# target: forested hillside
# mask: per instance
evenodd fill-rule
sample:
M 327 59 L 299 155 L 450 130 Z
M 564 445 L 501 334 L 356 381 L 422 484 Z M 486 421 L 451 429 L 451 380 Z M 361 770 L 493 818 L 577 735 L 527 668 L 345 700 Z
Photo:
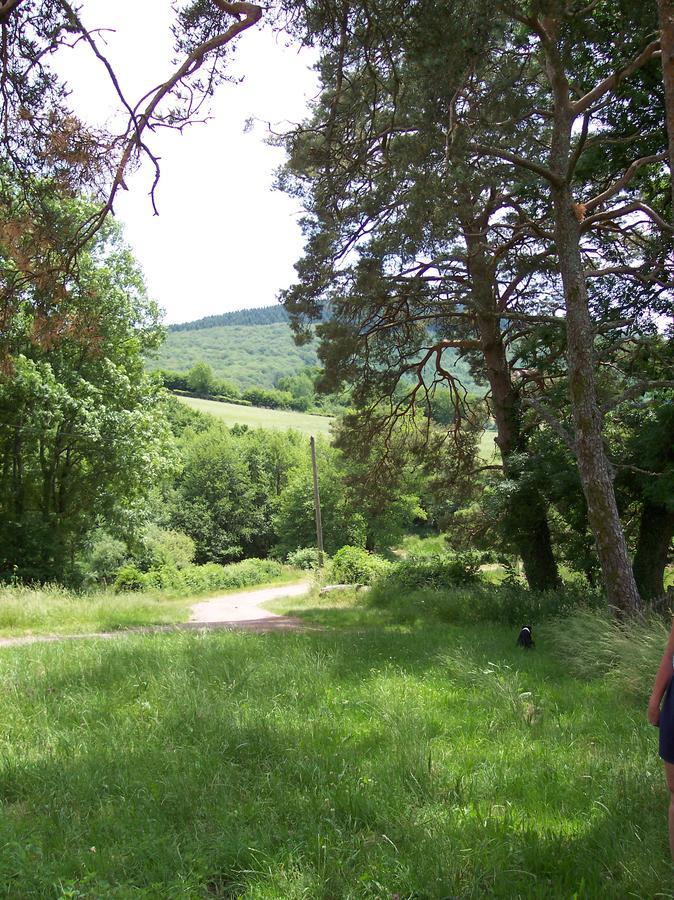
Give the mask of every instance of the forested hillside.
M 275 304 L 266 307 L 242 309 L 225 313 L 221 315 L 208 316 L 198 320 L 170 325 L 168 330 L 173 332 L 198 330 L 221 326 L 231 326 L 242 325 L 246 326 L 267 325 L 278 323 L 287 323 L 289 318 L 285 308 L 279 304 Z
M 149 361 L 149 367 L 188 372 L 197 362 L 207 362 L 217 377 L 234 381 L 240 388 L 257 387 L 272 388 L 278 378 L 296 373 L 305 367 L 315 365 L 318 361 L 313 345 L 297 347 L 294 343 L 289 324 L 282 322 L 270 324 L 252 325 L 237 324 L 170 331 L 158 355 Z

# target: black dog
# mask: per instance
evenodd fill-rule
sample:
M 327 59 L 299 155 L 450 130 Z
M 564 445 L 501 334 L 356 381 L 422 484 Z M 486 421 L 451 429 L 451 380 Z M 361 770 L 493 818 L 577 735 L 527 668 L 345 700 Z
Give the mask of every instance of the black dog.
M 526 625 L 522 626 L 516 644 L 529 650 L 535 646 L 533 639 L 531 626 Z

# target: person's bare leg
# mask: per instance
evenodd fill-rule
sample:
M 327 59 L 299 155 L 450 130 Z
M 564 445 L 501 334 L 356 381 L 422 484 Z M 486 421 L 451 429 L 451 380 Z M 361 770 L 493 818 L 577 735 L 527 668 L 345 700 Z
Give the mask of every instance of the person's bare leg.
M 665 762 L 664 764 L 665 770 L 665 774 L 670 796 L 668 811 L 668 827 L 670 851 L 672 862 L 672 875 L 674 878 L 674 764 Z

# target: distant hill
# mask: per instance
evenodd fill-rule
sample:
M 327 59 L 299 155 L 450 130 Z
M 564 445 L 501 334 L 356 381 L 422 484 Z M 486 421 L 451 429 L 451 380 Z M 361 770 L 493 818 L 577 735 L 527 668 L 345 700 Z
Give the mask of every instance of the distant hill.
M 317 365 L 316 349 L 311 345 L 297 347 L 294 343 L 291 330 L 287 322 L 277 322 L 270 324 L 231 324 L 214 327 L 204 326 L 188 329 L 170 330 L 156 358 L 150 359 L 147 366 L 151 369 L 159 368 L 182 372 L 188 371 L 198 362 L 207 362 L 217 377 L 233 381 L 241 388 L 258 387 L 272 388 L 277 377 L 295 374 L 306 366 Z
M 247 326 L 268 325 L 280 323 L 289 323 L 288 315 L 283 306 L 279 304 L 265 307 L 246 309 L 225 313 L 221 315 L 210 316 L 194 321 L 170 325 L 168 331 L 173 332 L 200 330 L 223 326 Z
M 217 378 L 234 381 L 243 390 L 252 387 L 272 388 L 279 377 L 295 374 L 305 367 L 318 365 L 315 345 L 310 344 L 299 347 L 295 345 L 285 309 L 279 304 L 255 309 L 245 309 L 186 323 L 169 326 L 167 337 L 156 358 L 148 360 L 148 368 L 187 372 L 198 362 L 208 362 Z M 459 359 L 455 351 L 451 351 L 446 358 L 454 373 L 461 378 L 469 390 L 476 390 L 467 362 Z M 429 368 L 429 379 L 433 378 Z

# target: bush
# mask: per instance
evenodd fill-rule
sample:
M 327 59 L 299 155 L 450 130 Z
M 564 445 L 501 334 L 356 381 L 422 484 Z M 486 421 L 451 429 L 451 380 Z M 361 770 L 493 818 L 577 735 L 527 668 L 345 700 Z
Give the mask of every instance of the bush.
M 114 586 L 116 591 L 137 590 L 160 591 L 180 596 L 185 595 L 246 587 L 264 583 L 279 577 L 285 571 L 280 563 L 272 560 L 248 559 L 241 562 L 223 566 L 215 563 L 203 565 L 189 565 L 179 569 L 172 566 L 164 566 L 151 569 L 145 573 L 141 573 L 136 567 L 126 566 L 120 569 Z
M 134 554 L 134 559 L 139 568 L 147 570 L 168 567 L 180 569 L 186 567 L 193 561 L 195 553 L 195 543 L 192 538 L 180 531 L 175 530 L 163 529 L 155 525 L 148 525 L 142 537 L 139 549 Z
M 392 586 L 407 590 L 428 589 L 441 589 L 474 582 L 478 580 L 482 554 L 466 552 L 453 554 L 437 554 L 421 557 L 411 557 L 396 564 L 387 576 L 387 582 Z
M 521 585 L 510 584 L 494 585 L 480 584 L 458 585 L 440 590 L 426 587 L 410 590 L 395 581 L 395 569 L 390 578 L 382 579 L 375 584 L 368 596 L 368 604 L 389 609 L 401 621 L 413 621 L 419 618 L 434 618 L 449 623 L 472 623 L 493 622 L 520 627 L 524 624 L 536 624 L 544 620 L 573 613 L 581 609 L 601 607 L 606 603 L 599 593 L 573 585 L 549 592 L 534 592 Z
M 127 547 L 125 543 L 113 537 L 106 532 L 101 531 L 96 534 L 94 541 L 85 561 L 86 571 L 86 582 L 110 583 L 114 580 L 120 567 L 125 563 L 129 555 Z
M 125 565 L 120 567 L 117 573 L 114 584 L 114 590 L 117 592 L 144 590 L 144 575 L 136 566 L 130 565 Z
M 378 578 L 384 576 L 391 566 L 386 560 L 359 547 L 345 545 L 335 553 L 331 566 L 331 576 L 334 581 L 350 584 L 371 584 Z
M 308 548 L 301 548 L 291 552 L 287 555 L 286 560 L 287 564 L 297 569 L 308 570 L 317 569 L 319 566 L 319 552 L 317 548 L 310 547 Z

